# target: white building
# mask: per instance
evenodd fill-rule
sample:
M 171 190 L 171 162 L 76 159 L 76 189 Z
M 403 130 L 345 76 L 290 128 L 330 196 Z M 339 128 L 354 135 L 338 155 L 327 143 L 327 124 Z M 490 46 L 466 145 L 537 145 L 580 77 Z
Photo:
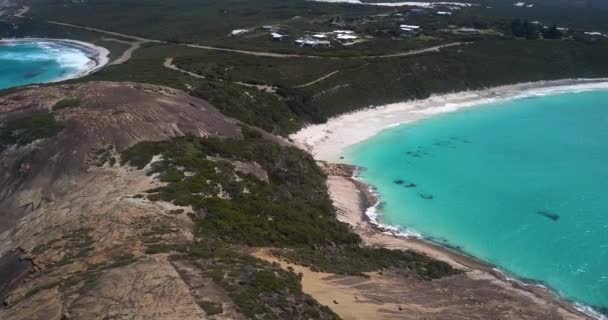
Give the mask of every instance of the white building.
M 301 47 L 327 47 L 331 46 L 331 45 L 330 41 L 326 40 L 320 40 L 309 38 L 300 38 L 294 41 L 294 42 Z
M 349 34 L 339 34 L 335 37 L 340 40 L 353 40 L 358 38 L 358 36 Z
M 232 31 L 231 30 L 231 35 L 234 36 L 240 35 L 245 33 L 249 31 L 246 29 L 236 29 Z
M 354 34 L 354 31 L 348 30 L 334 30 L 333 33 L 342 34 Z
M 283 40 L 289 36 L 282 34 L 274 32 L 273 33 L 272 31 L 271 36 L 273 40 L 277 40 L 279 41 Z

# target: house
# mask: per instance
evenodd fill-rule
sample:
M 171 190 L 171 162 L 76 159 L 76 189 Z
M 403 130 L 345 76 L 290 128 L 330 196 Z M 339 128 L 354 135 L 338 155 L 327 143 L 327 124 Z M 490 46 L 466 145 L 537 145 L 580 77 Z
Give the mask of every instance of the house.
M 348 30 L 334 30 L 333 33 L 340 34 L 354 34 L 354 31 Z
M 584 32 L 584 34 L 592 37 L 598 37 L 605 36 L 602 33 L 598 32 Z
M 327 40 L 319 40 L 306 37 L 301 38 L 297 39 L 293 42 L 300 47 L 329 47 L 331 46 L 331 42 Z
M 327 35 L 323 33 L 318 33 L 320 34 L 314 34 L 312 37 L 319 39 L 323 39 L 327 38 Z
M 452 15 L 452 13 L 447 11 L 438 11 L 437 10 L 436 15 L 444 16 L 448 16 Z
M 273 32 L 270 34 L 273 40 L 277 41 L 281 41 L 288 37 L 288 35 L 281 34 L 276 32 Z
M 342 40 L 353 40 L 358 38 L 358 36 L 350 34 L 338 34 L 336 37 L 337 39 Z
M 235 36 L 243 34 L 249 31 L 246 29 L 236 29 L 232 31 L 231 32 L 231 36 Z
M 416 25 L 409 25 L 403 24 L 401 25 L 400 26 L 400 30 L 409 33 L 417 33 L 421 31 L 421 27 Z

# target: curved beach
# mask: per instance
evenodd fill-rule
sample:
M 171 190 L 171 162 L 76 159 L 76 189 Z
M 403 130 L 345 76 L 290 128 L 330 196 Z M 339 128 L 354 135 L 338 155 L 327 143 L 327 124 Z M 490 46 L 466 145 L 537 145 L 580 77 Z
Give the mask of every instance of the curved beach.
M 346 114 L 330 119 L 325 124 L 311 125 L 290 136 L 290 138 L 313 155 L 316 160 L 339 162 L 344 150 L 350 146 L 366 140 L 387 128 L 424 119 L 438 114 L 456 111 L 463 108 L 478 106 L 506 100 L 554 94 L 608 89 L 608 78 L 600 78 L 598 79 L 568 79 L 551 81 L 531 82 L 472 91 L 435 95 L 423 100 L 417 100 L 374 107 Z
M 443 113 L 455 111 L 464 108 L 483 105 L 506 100 L 554 94 L 608 89 L 608 79 L 572 79 L 518 84 L 474 91 L 433 96 L 427 99 L 371 108 L 330 119 L 326 124 L 310 126 L 291 136 L 295 142 L 313 154 L 316 160 L 339 162 L 346 148 L 350 146 L 368 139 L 385 129 L 404 123 L 409 123 Z M 375 214 L 374 206 L 377 202 L 369 187 L 353 178 L 356 169 L 338 165 L 343 170 L 336 170 L 335 165 L 323 163 L 329 176 L 328 183 L 329 189 L 341 221 L 351 224 L 368 245 L 415 250 L 445 261 L 466 270 L 471 277 L 491 277 L 510 290 L 517 290 L 520 294 L 545 303 L 560 305 L 560 312 L 564 318 L 587 318 L 606 319 L 589 308 L 559 298 L 553 291 L 534 283 L 528 283 L 510 278 L 492 266 L 460 252 L 416 237 L 406 237 L 389 226 L 380 225 Z
M 58 82 L 71 79 L 79 78 L 93 73 L 99 70 L 109 63 L 109 50 L 105 48 L 87 42 L 69 39 L 34 38 L 11 38 L 9 39 L 0 39 L 0 46 L 6 44 L 8 45 L 18 43 L 39 43 L 43 44 L 46 43 L 55 44 L 75 49 L 81 51 L 89 60 L 85 67 L 79 70 L 78 72 L 47 82 L 48 83 Z

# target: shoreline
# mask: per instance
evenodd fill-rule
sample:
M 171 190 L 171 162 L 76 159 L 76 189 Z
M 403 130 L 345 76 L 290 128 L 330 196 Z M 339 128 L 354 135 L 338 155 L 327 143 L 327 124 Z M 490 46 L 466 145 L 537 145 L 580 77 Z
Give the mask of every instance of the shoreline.
M 346 164 L 335 164 L 319 160 L 320 167 L 328 174 L 328 187 L 339 221 L 349 224 L 367 246 L 403 250 L 411 250 L 448 263 L 454 267 L 464 271 L 470 277 L 480 279 L 491 279 L 507 290 L 515 290 L 518 295 L 525 296 L 537 303 L 552 305 L 560 310 L 565 319 L 570 319 L 572 315 L 577 319 L 604 319 L 602 315 L 592 309 L 561 297 L 553 290 L 540 283 L 529 280 L 513 278 L 490 263 L 481 260 L 457 249 L 422 237 L 405 235 L 375 222 L 367 215 L 367 211 L 377 205 L 380 201 L 378 196 L 371 190 L 370 186 L 356 178 L 356 174 L 360 168 Z M 344 188 L 345 184 L 350 184 L 351 188 Z M 343 170 L 326 169 L 339 167 Z M 350 171 L 350 175 L 344 173 Z
M 328 176 L 328 188 L 340 221 L 350 224 L 356 233 L 360 235 L 367 245 L 406 250 L 412 250 L 446 262 L 467 272 L 480 272 L 492 277 L 504 285 L 518 290 L 522 295 L 531 294 L 536 298 L 555 305 L 566 313 L 587 319 L 608 319 L 593 308 L 559 296 L 557 292 L 545 284 L 529 279 L 521 279 L 500 270 L 495 266 L 459 250 L 414 234 L 401 233 L 396 227 L 384 225 L 377 219 L 374 210 L 381 202 L 370 186 L 357 178 L 358 167 L 352 165 L 336 164 L 344 158 L 344 150 L 348 147 L 366 140 L 384 130 L 401 124 L 414 122 L 447 112 L 499 102 L 555 94 L 601 90 L 608 90 L 608 77 L 598 79 L 571 79 L 525 83 L 466 92 L 434 95 L 427 99 L 394 104 L 358 111 L 333 118 L 324 124 L 309 126 L 290 136 L 297 146 L 311 153 Z M 354 188 L 344 189 L 345 183 L 350 183 Z
M 72 79 L 80 78 L 96 72 L 100 70 L 109 63 L 110 59 L 109 57 L 110 51 L 103 47 L 90 43 L 82 41 L 69 39 L 39 38 L 2 38 L 0 41 L 0 46 L 4 43 L 35 42 L 44 42 L 63 45 L 63 46 L 79 50 L 84 53 L 86 57 L 90 60 L 87 64 L 86 68 L 75 73 L 44 83 L 45 84 L 50 83 L 54 83 Z
M 299 147 L 311 153 L 316 160 L 335 162 L 343 162 L 344 151 L 349 147 L 369 139 L 384 130 L 392 127 L 425 119 L 437 115 L 472 107 L 476 107 L 505 101 L 557 94 L 601 90 L 608 90 L 608 78 L 582 79 L 567 79 L 548 81 L 530 82 L 455 93 L 432 95 L 428 98 L 419 100 L 414 100 L 367 108 L 338 116 L 330 119 L 324 124 L 310 125 L 289 136 Z

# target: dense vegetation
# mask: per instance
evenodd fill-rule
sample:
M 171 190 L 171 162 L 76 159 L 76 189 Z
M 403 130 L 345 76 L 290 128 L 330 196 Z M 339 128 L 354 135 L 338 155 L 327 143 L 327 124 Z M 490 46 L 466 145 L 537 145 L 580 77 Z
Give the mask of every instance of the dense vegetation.
M 232 242 L 257 245 L 357 244 L 359 237 L 349 232 L 347 226 L 337 221 L 325 185 L 325 177 L 312 159 L 303 152 L 294 148 L 281 147 L 262 138 L 253 131 L 245 130 L 246 140 L 221 140 L 216 138 L 202 139 L 190 136 L 163 142 L 143 142 L 125 151 L 122 160 L 140 168 L 147 165 L 155 154 L 162 155 L 162 160 L 153 164 L 149 174 L 157 173 L 161 181 L 168 182 L 167 186 L 150 191 L 149 199 L 169 201 L 181 206 L 192 205 L 200 217 L 199 230 L 202 234 Z M 269 181 L 265 182 L 251 175 L 234 172 L 234 166 L 229 162 L 235 160 L 250 163 L 256 163 L 267 172 Z M 226 161 L 209 160 L 209 157 L 220 157 Z
M 14 117 L 8 119 L 0 120 L 0 152 L 10 145 L 25 145 L 40 139 L 52 137 L 59 133 L 63 128 L 63 124 L 55 120 L 54 116 L 50 113 L 46 112 L 38 112 L 26 115 L 22 115 Z
M 417 275 L 425 279 L 435 279 L 459 273 L 448 264 L 410 251 L 391 250 L 383 248 L 374 248 L 355 246 L 341 246 L 339 247 L 307 248 L 299 248 L 296 250 L 278 250 L 274 252 L 291 262 L 298 264 L 311 267 L 311 269 L 325 272 L 341 274 L 360 275 L 364 273 L 379 270 L 395 267 L 412 271 Z
M 251 319 L 340 319 L 327 307 L 319 304 L 309 296 L 301 292 L 300 276 L 282 269 L 278 266 L 267 263 L 246 254 L 240 253 L 224 244 L 212 241 L 202 241 L 181 249 L 179 254 L 173 256 L 172 260 L 186 260 L 193 264 L 202 271 L 204 276 L 210 278 L 226 290 L 241 312 Z M 219 312 L 218 306 L 211 301 L 207 301 L 203 306 L 208 315 Z
M 244 140 L 236 140 L 187 136 L 159 142 L 141 142 L 121 154 L 122 163 L 148 170 L 147 174 L 153 174 L 167 185 L 148 191 L 147 198 L 152 201 L 163 200 L 181 206 L 192 206 L 198 241 L 192 244 L 178 246 L 164 243 L 157 235 L 160 231 L 154 231 L 148 241 L 148 254 L 174 252 L 172 259 L 189 261 L 226 290 L 241 312 L 251 318 L 272 319 L 337 319 L 336 315 L 301 292 L 300 280 L 297 275 L 239 252 L 243 246 L 269 246 L 282 249 L 276 252 L 291 260 L 318 270 L 345 274 L 360 275 L 365 272 L 393 268 L 407 269 L 423 279 L 433 279 L 458 273 L 448 265 L 412 252 L 361 247 L 361 239 L 342 223 L 338 222 L 325 186 L 325 177 L 309 155 L 292 147 L 281 146 L 265 139 L 258 132 L 243 127 Z M 213 301 L 204 301 L 200 303 L 209 314 L 222 312 Z M 241 168 L 244 163 L 257 169 L 258 175 L 237 169 L 236 160 Z
M 64 98 L 53 105 L 52 110 L 54 111 L 63 109 L 68 108 L 75 108 L 79 106 L 81 102 L 82 101 L 78 98 Z
M 294 247 L 301 248 L 302 255 L 289 255 L 295 259 L 308 262 L 326 271 L 334 258 L 341 266 L 339 272 L 354 274 L 391 267 L 408 267 L 424 278 L 433 278 L 452 274 L 453 270 L 447 265 L 413 253 L 381 249 L 359 249 L 360 238 L 349 229 L 346 224 L 338 222 L 325 186 L 325 177 L 310 156 L 292 147 L 282 147 L 263 138 L 256 132 L 244 129 L 245 140 L 231 140 L 212 138 L 205 139 L 189 136 L 162 142 L 143 142 L 123 152 L 121 161 L 143 169 L 152 159 L 154 155 L 161 155 L 160 160 L 151 164 L 148 173 L 154 174 L 167 185 L 149 191 L 148 199 L 168 201 L 177 205 L 194 207 L 198 235 L 206 239 L 213 239 L 229 243 L 256 246 Z M 237 171 L 231 161 L 238 161 L 259 165 L 267 173 L 268 181 Z

